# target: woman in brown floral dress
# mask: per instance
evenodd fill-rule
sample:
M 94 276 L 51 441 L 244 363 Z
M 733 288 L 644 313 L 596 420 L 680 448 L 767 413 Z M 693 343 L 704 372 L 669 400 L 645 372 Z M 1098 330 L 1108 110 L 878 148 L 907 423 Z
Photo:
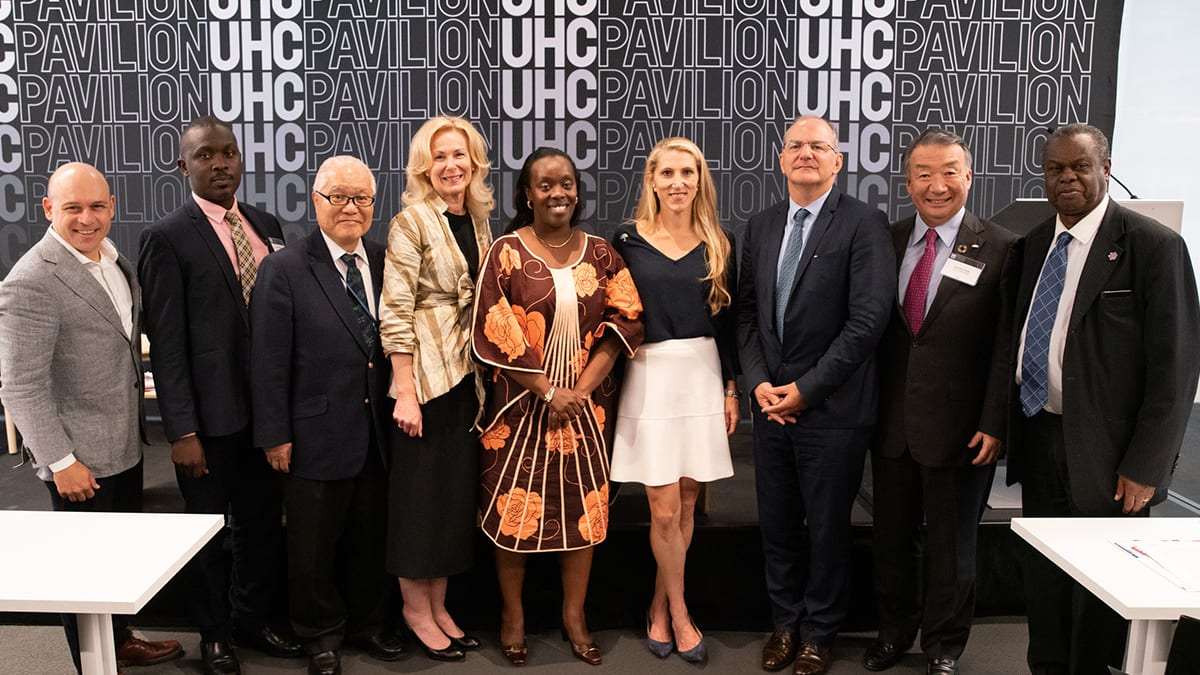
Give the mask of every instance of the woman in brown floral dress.
M 616 386 L 608 374 L 621 354 L 631 355 L 642 340 L 641 303 L 624 261 L 607 243 L 576 228 L 583 207 L 578 195 L 578 173 L 572 160 L 560 150 L 540 148 L 528 157 L 519 177 L 514 202 L 516 213 L 505 235 L 493 242 L 479 279 L 475 308 L 473 346 L 477 358 L 491 368 L 481 442 L 481 511 L 483 532 L 496 543 L 496 565 L 504 604 L 500 634 L 504 653 L 516 666 L 525 663 L 527 653 L 521 596 L 527 552 L 559 552 L 564 594 L 562 613 L 564 633 L 578 658 L 595 666 L 602 659 L 587 630 L 583 610 L 594 545 L 605 539 L 608 522 L 608 454 L 606 426 L 613 417 Z

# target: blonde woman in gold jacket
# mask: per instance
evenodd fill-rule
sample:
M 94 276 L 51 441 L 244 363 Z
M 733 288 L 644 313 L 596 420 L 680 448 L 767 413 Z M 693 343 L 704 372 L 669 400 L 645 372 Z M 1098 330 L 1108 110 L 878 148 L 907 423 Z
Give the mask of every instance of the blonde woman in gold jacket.
M 479 408 L 479 386 L 470 352 L 471 318 L 474 284 L 480 263 L 492 240 L 487 218 L 495 203 L 486 179 L 489 168 L 484 139 L 468 121 L 453 117 L 437 117 L 426 122 L 414 136 L 410 148 L 403 210 L 390 221 L 380 315 L 382 345 L 393 367 L 394 420 L 400 432 L 393 434 L 389 492 L 388 572 L 397 575 L 404 601 L 403 617 L 425 653 L 436 660 L 459 661 L 480 643 L 459 628 L 445 607 L 447 577 L 471 567 L 478 492 L 477 439 L 471 428 Z

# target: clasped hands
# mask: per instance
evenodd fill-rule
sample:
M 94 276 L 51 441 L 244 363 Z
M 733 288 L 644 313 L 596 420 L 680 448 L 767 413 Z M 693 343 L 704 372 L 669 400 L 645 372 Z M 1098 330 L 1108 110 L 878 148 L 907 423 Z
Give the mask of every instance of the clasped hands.
M 794 382 L 790 382 L 784 385 L 776 386 L 764 381 L 755 387 L 753 394 L 758 404 L 769 420 L 782 424 L 794 423 L 801 412 L 808 408 L 808 403 Z
M 563 387 L 556 387 L 548 404 L 550 409 L 549 426 L 551 430 L 560 428 L 565 426 L 584 413 L 585 406 L 589 404 L 588 395 Z

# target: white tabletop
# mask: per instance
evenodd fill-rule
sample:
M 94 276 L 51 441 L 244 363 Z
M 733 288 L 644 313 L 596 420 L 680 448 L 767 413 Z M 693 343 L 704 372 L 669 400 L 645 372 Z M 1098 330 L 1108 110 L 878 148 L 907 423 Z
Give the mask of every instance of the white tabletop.
M 0 511 L 0 611 L 136 614 L 224 524 L 220 515 L 124 513 L 76 513 L 44 511 Z
M 1128 620 L 1176 620 L 1181 614 L 1196 615 L 1200 612 L 1200 592 L 1191 592 L 1181 589 L 1111 542 L 1141 539 L 1200 538 L 1200 518 L 1118 518 L 1013 518 L 1012 529 L 1076 580 Z

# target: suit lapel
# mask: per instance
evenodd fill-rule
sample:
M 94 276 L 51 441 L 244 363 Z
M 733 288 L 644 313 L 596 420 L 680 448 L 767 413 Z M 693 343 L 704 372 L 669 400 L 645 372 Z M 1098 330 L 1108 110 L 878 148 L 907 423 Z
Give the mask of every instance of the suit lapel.
M 966 212 L 953 245 L 952 254 L 964 246 L 968 253 L 975 252 L 969 257 L 978 258 L 985 241 L 982 235 L 983 227 L 976 217 L 969 212 Z M 922 324 L 922 330 L 933 321 L 952 298 L 958 293 L 965 284 L 952 280 L 947 283 L 943 276 L 935 292 L 934 298 Z
M 1051 218 L 1035 228 L 1026 238 L 1023 265 L 1017 295 L 1017 314 L 1014 325 L 1018 328 L 1018 340 L 1029 311 L 1034 289 L 1037 283 L 1054 235 L 1055 219 Z
M 208 219 L 193 198 L 189 195 L 185 204 L 185 208 L 198 235 L 205 244 L 220 270 L 226 283 L 227 289 L 239 307 L 244 322 L 249 326 L 249 315 L 243 299 L 241 285 L 236 275 L 230 258 Z
M 1111 199 L 1091 246 L 1082 270 L 1068 326 L 1073 329 L 1077 326 L 1082 317 L 1088 310 L 1121 260 L 1124 249 L 1116 243 L 1123 237 L 1124 231 L 1123 219 L 1118 212 L 1119 206 Z
M 336 268 L 332 258 L 319 229 L 316 229 L 308 239 L 308 250 L 310 267 L 328 302 L 361 349 L 366 353 L 367 347 L 351 305 L 351 300 L 341 275 Z M 373 284 L 377 287 L 381 284 Z
M 92 274 L 85 269 L 84 265 L 48 233 L 41 244 L 44 259 L 54 264 L 54 273 L 70 291 L 78 296 L 94 310 L 125 339 L 129 339 L 113 301 Z M 128 278 L 129 272 L 127 266 L 122 266 L 122 270 Z
M 840 191 L 835 184 L 831 190 L 816 218 L 798 264 L 796 275 L 789 293 L 789 302 L 800 282 L 809 263 L 816 257 L 815 252 L 820 244 L 821 240 L 829 229 L 840 198 Z
M 915 227 L 915 215 L 897 223 L 891 230 L 896 261 L 898 271 L 903 260 L 909 240 Z M 897 283 L 897 291 L 894 298 L 894 310 L 903 318 L 902 298 L 904 289 L 899 288 Z M 911 330 L 906 320 L 899 321 L 904 327 L 905 331 L 911 335 Z

